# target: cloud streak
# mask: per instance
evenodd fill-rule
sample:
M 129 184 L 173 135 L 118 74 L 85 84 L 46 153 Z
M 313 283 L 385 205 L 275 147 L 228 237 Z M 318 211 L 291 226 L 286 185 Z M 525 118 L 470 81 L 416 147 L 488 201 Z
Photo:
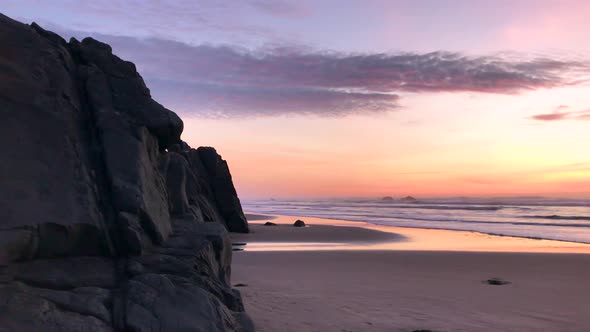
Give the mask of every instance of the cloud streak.
M 457 53 L 437 52 L 422 54 L 411 53 L 393 54 L 347 54 L 332 52 L 319 52 L 280 48 L 253 52 L 235 47 L 202 45 L 193 46 L 171 41 L 152 39 L 121 44 L 117 43 L 117 48 L 135 58 L 139 63 L 164 75 L 187 81 L 202 80 L 225 84 L 243 84 L 257 86 L 291 86 L 333 89 L 337 88 L 384 92 L 476 92 L 509 94 L 542 88 L 551 88 L 578 83 L 579 76 L 590 73 L 590 66 L 586 63 L 575 61 L 545 59 L 541 58 L 518 61 L 496 57 L 467 57 Z
M 271 0 L 252 0 L 247 2 L 253 7 L 260 11 L 273 16 L 289 18 L 298 18 L 302 17 L 309 16 L 312 12 L 310 8 L 304 5 L 303 1 L 296 2 L 294 3 L 285 1 Z
M 283 115 L 315 115 L 325 117 L 339 117 L 344 115 L 379 113 L 397 108 L 398 95 L 381 93 L 360 93 L 308 88 L 223 85 L 210 83 L 151 80 L 149 84 L 151 88 L 166 105 L 174 110 L 189 114 L 212 117 L 264 116 Z
M 548 113 L 538 114 L 531 116 L 530 119 L 541 121 L 551 121 L 574 120 L 590 120 L 590 109 L 585 110 L 581 111 L 572 111 L 568 112 L 562 110 L 570 108 L 566 106 L 562 105 L 556 108 L 552 113 Z
M 94 35 L 93 37 L 111 44 L 116 54 L 135 62 L 156 97 L 164 103 L 185 114 L 227 116 L 254 115 L 315 114 L 322 116 L 335 116 L 392 111 L 399 108 L 400 95 L 404 93 L 476 92 L 480 93 L 517 94 L 525 91 L 574 85 L 584 81 L 590 72 L 590 65 L 586 62 L 563 59 L 538 58 L 524 59 L 490 56 L 473 57 L 450 52 L 378 54 L 355 54 L 328 52 L 297 48 L 273 48 L 253 50 L 229 46 L 191 45 L 175 41 L 151 38 L 147 39 L 106 35 Z M 537 115 L 537 120 L 557 120 L 563 113 Z M 64 34 L 81 37 L 80 33 L 69 31 Z

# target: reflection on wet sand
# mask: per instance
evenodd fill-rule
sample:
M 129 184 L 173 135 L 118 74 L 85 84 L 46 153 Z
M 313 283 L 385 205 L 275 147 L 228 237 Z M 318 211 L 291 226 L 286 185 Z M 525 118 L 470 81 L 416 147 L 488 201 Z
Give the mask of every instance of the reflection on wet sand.
M 319 251 L 342 250 L 402 250 L 435 251 L 476 251 L 499 252 L 550 252 L 573 253 L 590 253 L 590 245 L 578 243 L 491 235 L 474 232 L 425 229 L 383 226 L 379 226 L 361 222 L 355 222 L 317 218 L 307 218 L 288 216 L 263 216 L 256 220 L 271 220 L 279 226 L 273 227 L 264 226 L 262 221 L 251 222 L 251 234 L 231 234 L 234 242 L 234 250 L 257 251 Z M 299 218 L 304 219 L 309 227 L 299 228 L 292 226 L 293 221 Z

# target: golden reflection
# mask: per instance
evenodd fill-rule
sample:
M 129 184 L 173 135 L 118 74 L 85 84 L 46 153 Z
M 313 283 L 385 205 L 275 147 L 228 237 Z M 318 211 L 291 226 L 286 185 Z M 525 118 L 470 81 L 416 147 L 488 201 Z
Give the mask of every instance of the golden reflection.
M 486 252 L 533 252 L 556 253 L 590 253 L 590 244 L 561 241 L 532 239 L 507 236 L 499 236 L 467 231 L 457 231 L 398 227 L 374 225 L 364 222 L 357 222 L 307 217 L 283 216 L 278 216 L 271 221 L 282 226 L 274 227 L 261 226 L 266 220 L 251 221 L 252 229 L 252 234 L 236 234 L 232 235 L 234 242 L 244 244 L 235 247 L 247 251 L 312 251 L 357 250 L 396 250 L 419 251 L 463 251 Z M 299 233 L 304 236 L 297 241 L 276 241 L 268 240 L 268 232 L 276 234 L 275 238 L 295 238 L 283 236 L 287 234 Z M 325 226 L 343 227 L 349 229 L 346 241 L 339 241 L 330 227 Z M 366 232 L 359 232 L 354 230 L 362 229 L 395 234 L 398 236 L 385 240 L 381 237 L 371 236 Z M 308 226 L 304 230 L 289 226 L 297 219 L 303 219 Z M 314 241 L 305 241 L 306 236 Z M 351 234 L 357 234 L 356 239 Z M 261 237 L 263 232 L 266 238 Z M 324 226 L 315 228 L 313 226 Z

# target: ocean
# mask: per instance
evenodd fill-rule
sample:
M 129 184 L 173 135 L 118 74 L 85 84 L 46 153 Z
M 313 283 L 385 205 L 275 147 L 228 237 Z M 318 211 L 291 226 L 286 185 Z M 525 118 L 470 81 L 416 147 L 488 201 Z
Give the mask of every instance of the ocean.
M 252 213 L 303 216 L 366 222 L 379 225 L 439 229 L 473 231 L 489 234 L 590 243 L 590 199 L 564 199 L 533 197 L 503 198 L 461 198 L 440 198 L 422 199 L 412 202 L 404 202 L 400 200 L 388 201 L 380 199 L 283 200 L 246 200 L 242 202 L 245 211 Z

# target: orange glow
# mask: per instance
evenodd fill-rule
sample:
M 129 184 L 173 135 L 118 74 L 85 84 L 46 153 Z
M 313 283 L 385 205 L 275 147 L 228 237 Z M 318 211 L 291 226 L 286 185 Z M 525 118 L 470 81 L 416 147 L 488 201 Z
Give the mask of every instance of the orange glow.
M 528 118 L 568 99 L 572 108 L 588 108 L 587 87 L 531 92 L 523 96 L 476 95 L 466 98 L 466 94 L 443 94 L 428 96 L 406 97 L 408 108 L 401 111 L 371 116 L 352 116 L 341 118 L 326 118 L 309 116 L 265 117 L 246 119 L 186 119 L 184 138 L 190 145 L 214 145 L 229 163 L 240 196 L 248 198 L 291 197 L 375 197 L 389 195 L 397 196 L 512 195 L 547 195 L 590 196 L 590 133 L 587 121 L 539 122 Z
M 457 251 L 496 252 L 540 252 L 563 253 L 590 253 L 590 245 L 582 243 L 533 239 L 505 236 L 498 236 L 466 231 L 411 228 L 375 225 L 363 222 L 354 222 L 339 220 L 305 217 L 306 223 L 312 228 L 316 225 L 323 225 L 357 227 L 402 235 L 403 239 L 380 240 L 368 241 L 363 243 L 342 241 L 334 238 L 333 233 L 325 232 L 322 237 L 322 231 L 317 229 L 316 234 L 309 232 L 297 242 L 296 237 L 292 237 L 292 241 L 264 241 L 257 232 L 249 234 L 233 234 L 234 242 L 247 242 L 245 250 L 252 251 L 335 250 L 370 250 Z M 291 225 L 296 216 L 278 216 L 273 222 L 278 224 Z M 288 233 L 281 229 L 283 237 L 288 237 Z M 261 224 L 265 221 L 254 221 L 250 224 Z M 307 240 L 313 236 L 313 241 Z M 278 229 L 273 229 L 274 233 Z

